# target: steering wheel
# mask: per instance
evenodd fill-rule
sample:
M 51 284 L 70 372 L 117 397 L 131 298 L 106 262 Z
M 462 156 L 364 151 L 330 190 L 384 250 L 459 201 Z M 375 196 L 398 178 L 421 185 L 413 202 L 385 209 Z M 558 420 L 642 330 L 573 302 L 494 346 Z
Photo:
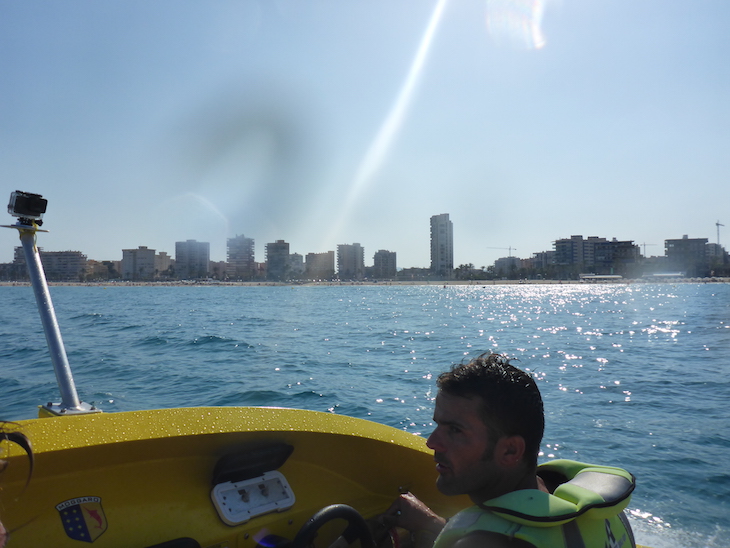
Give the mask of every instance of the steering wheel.
M 307 548 L 314 539 L 319 529 L 326 523 L 335 519 L 344 519 L 347 523 L 347 527 L 333 545 L 338 545 L 339 539 L 344 539 L 348 545 L 359 538 L 362 548 L 376 548 L 373 536 L 364 518 L 352 507 L 342 504 L 336 504 L 325 507 L 312 516 L 299 530 L 290 548 Z

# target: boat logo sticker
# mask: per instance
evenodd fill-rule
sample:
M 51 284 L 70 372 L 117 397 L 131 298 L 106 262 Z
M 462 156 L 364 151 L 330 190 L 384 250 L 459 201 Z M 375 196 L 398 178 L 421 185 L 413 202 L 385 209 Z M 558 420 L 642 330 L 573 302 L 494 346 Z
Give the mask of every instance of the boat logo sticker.
M 66 534 L 72 539 L 91 543 L 95 541 L 98 537 L 106 531 L 107 527 L 107 521 L 101 503 L 101 497 L 88 496 L 86 497 L 80 497 L 68 500 L 55 506 L 58 511 Z

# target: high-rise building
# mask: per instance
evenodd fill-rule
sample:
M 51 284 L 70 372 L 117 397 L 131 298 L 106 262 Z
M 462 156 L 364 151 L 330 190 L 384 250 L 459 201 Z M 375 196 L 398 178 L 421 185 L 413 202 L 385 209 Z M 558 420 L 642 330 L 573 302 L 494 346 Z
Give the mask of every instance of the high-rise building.
M 687 277 L 706 276 L 709 274 L 709 259 L 707 255 L 706 246 L 708 242 L 708 238 L 689 238 L 685 234 L 682 239 L 669 239 L 665 240 L 665 252 L 670 268 L 683 271 Z
M 210 246 L 209 242 L 198 242 L 195 240 L 188 240 L 184 242 L 176 242 L 175 247 L 175 270 L 177 278 L 182 279 L 198 279 L 208 277 L 209 272 L 210 252 Z
M 165 252 L 158 252 L 155 257 L 155 271 L 158 276 L 163 275 L 163 273 L 168 273 L 173 263 L 173 259 Z
M 338 275 L 340 280 L 361 280 L 364 275 L 364 248 L 357 242 L 352 244 L 341 244 L 337 246 L 337 259 Z
M 335 255 L 334 251 L 330 251 L 323 253 L 308 253 L 306 256 L 306 275 L 308 279 L 317 280 L 331 280 L 334 276 Z
M 304 258 L 301 254 L 297 253 L 291 253 L 289 256 L 289 266 L 291 277 L 291 279 L 299 279 L 303 277 L 305 272 Z
M 140 246 L 136 249 L 122 249 L 123 254 L 121 264 L 122 278 L 125 280 L 153 280 L 155 273 L 155 257 L 156 253 L 154 249 L 149 249 L 145 246 Z
M 87 265 L 87 257 L 79 251 L 64 251 L 48 252 L 39 247 L 39 253 L 45 274 L 47 279 L 53 281 L 81 281 L 85 278 Z M 24 251 L 22 247 L 15 247 L 14 264 L 18 266 L 17 270 L 21 273 L 22 278 L 25 278 L 27 274 L 26 264 Z
M 431 272 L 437 276 L 444 278 L 451 278 L 453 274 L 453 224 L 449 219 L 449 214 L 434 215 L 430 218 L 431 236 Z
M 705 247 L 706 255 L 711 263 L 716 262 L 722 263 L 724 261 L 724 257 L 726 253 L 724 247 L 719 244 L 713 243 L 707 243 Z
M 585 239 L 580 235 L 574 235 L 569 238 L 559 239 L 554 242 L 555 252 L 554 264 L 564 267 L 572 267 L 574 271 L 592 272 L 598 274 L 618 274 L 625 275 L 630 274 L 633 267 L 638 263 L 640 251 L 639 246 L 630 241 L 619 241 L 614 238 L 610 241 L 602 237 L 592 236 Z
M 254 239 L 245 237 L 244 235 L 240 235 L 227 239 L 227 273 L 228 277 L 234 280 L 250 280 L 254 279 L 256 272 L 256 266 L 254 258 Z
M 266 244 L 267 280 L 282 281 L 289 278 L 289 244 L 283 240 L 276 240 L 275 242 Z
M 596 242 L 594 245 L 594 254 L 593 258 L 594 272 L 597 274 L 619 275 L 626 276 L 636 275 L 640 259 L 640 248 L 632 241 L 620 241 L 614 238 L 610 241 Z
M 374 263 L 373 270 L 373 276 L 377 279 L 386 279 L 395 278 L 397 273 L 396 262 L 396 252 L 384 250 L 379 250 L 374 255 L 373 259 Z
M 555 263 L 559 265 L 574 265 L 585 268 L 590 268 L 594 266 L 595 262 L 596 246 L 607 242 L 606 238 L 591 236 L 585 239 L 580 235 L 573 235 L 569 238 L 559 239 L 554 242 L 555 252 Z

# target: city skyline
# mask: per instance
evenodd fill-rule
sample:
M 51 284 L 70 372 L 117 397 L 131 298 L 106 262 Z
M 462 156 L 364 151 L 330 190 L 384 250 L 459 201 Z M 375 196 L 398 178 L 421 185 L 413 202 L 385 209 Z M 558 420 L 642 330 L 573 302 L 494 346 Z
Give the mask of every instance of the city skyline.
M 265 255 L 268 246 L 285 245 L 288 253 L 303 257 L 309 254 L 322 254 L 333 253 L 335 257 L 339 257 L 340 248 L 349 248 L 356 247 L 362 255 L 363 259 L 371 259 L 363 261 L 363 265 L 369 268 L 374 266 L 375 256 L 382 251 L 399 254 L 399 249 L 385 249 L 380 247 L 370 252 L 358 243 L 346 244 L 338 244 L 335 249 L 322 251 L 300 250 L 293 249 L 289 241 L 281 239 L 256 245 L 256 239 L 241 234 L 228 239 L 227 246 L 240 247 L 240 242 L 244 241 L 253 246 L 254 256 L 257 248 L 263 249 Z M 602 240 L 606 242 L 617 241 L 616 237 L 601 235 L 571 235 L 559 237 L 554 239 L 550 248 L 534 251 L 526 255 L 520 254 L 515 250 L 508 250 L 511 254 L 500 256 L 491 263 L 479 264 L 473 260 L 460 263 L 453 263 L 452 269 L 462 265 L 471 264 L 478 268 L 493 266 L 499 259 L 514 258 L 521 260 L 530 259 L 539 254 L 556 251 L 555 242 L 565 242 L 585 236 L 588 240 Z M 708 244 L 716 244 L 712 237 L 692 235 L 682 235 L 675 238 L 664 238 L 660 244 L 655 245 L 653 249 L 660 248 L 661 252 L 647 254 L 645 245 L 637 242 L 631 238 L 622 242 L 631 242 L 639 251 L 640 256 L 646 258 L 657 258 L 665 256 L 665 247 L 670 241 L 686 239 L 695 240 L 706 239 Z M 87 256 L 87 260 L 102 261 L 121 261 L 124 251 L 148 250 L 169 255 L 168 249 L 159 249 L 144 245 L 140 245 L 119 251 L 119 258 L 106 257 L 102 258 L 92 256 L 80 249 L 70 249 L 58 250 L 50 249 L 43 245 L 42 239 L 46 235 L 41 232 L 37 246 L 47 252 L 70 251 L 79 252 Z M 205 253 L 209 253 L 210 242 L 192 240 L 176 241 L 174 247 L 176 252 L 168 257 L 172 259 L 176 258 L 178 248 L 186 248 L 191 245 L 198 247 L 204 247 Z M 439 221 L 453 225 L 448 213 L 431 216 L 431 232 L 423 234 L 423 239 L 433 241 L 434 220 L 436 220 L 435 226 L 439 227 Z M 432 261 L 424 265 L 414 265 L 402 264 L 398 258 L 398 270 L 411 268 L 434 269 Z M 228 262 L 228 257 L 218 260 L 207 255 L 209 262 Z M 19 243 L 13 247 L 14 258 L 18 256 Z M 263 261 L 255 260 L 259 265 L 267 262 L 265 257 Z M 453 247 L 458 247 L 458 243 L 452 242 Z M 725 250 L 725 245 L 719 244 Z M 14 262 L 12 257 L 8 262 Z M 346 249 L 347 254 L 352 253 Z M 252 268 L 251 264 L 246 268 Z
M 227 238 L 250 231 L 262 243 L 286 237 L 294 250 L 331 251 L 341 242 L 359 242 L 366 250 L 395 249 L 399 264 L 429 266 L 428 214 L 448 210 L 454 225 L 454 264 L 491 264 L 511 249 L 523 256 L 551 248 L 553 238 L 580 234 L 632 239 L 652 254 L 668 238 L 707 237 L 715 243 L 715 221 L 730 226 L 730 154 L 730 70 L 724 57 L 730 43 L 730 4 L 724 2 L 663 0 L 605 2 L 480 0 L 268 1 L 204 0 L 115 3 L 73 0 L 59 4 L 30 0 L 0 4 L 2 95 L 0 106 L 0 175 L 6 197 L 15 189 L 43 194 L 49 201 L 43 244 L 47 249 L 80 249 L 95 258 L 139 245 L 170 250 L 177 240 L 209 241 L 211 260 L 225 260 Z M 9 262 L 18 236 L 8 229 L 0 231 L 0 262 Z M 257 248 L 256 261 L 264 261 L 263 248 Z
M 575 280 L 612 281 L 650 276 L 656 278 L 727 278 L 730 273 L 730 256 L 721 245 L 708 242 L 708 238 L 665 239 L 665 256 L 644 258 L 635 242 L 577 235 L 555 241 L 554 250 L 535 253 L 531 258 L 508 257 L 497 259 L 493 265 L 478 267 L 472 264 L 445 267 L 444 248 L 450 248 L 451 224 L 446 213 L 432 217 L 431 243 L 434 254 L 431 268 L 396 268 L 396 252 L 381 250 L 374 253 L 374 266 L 364 266 L 364 250 L 359 243 L 338 245 L 336 268 L 334 251 L 307 254 L 306 259 L 299 253 L 290 253 L 289 244 L 283 240 L 266 244 L 266 263 L 260 265 L 253 263 L 253 240 L 242 235 L 228 240 L 228 262 L 209 261 L 209 243 L 192 240 L 177 242 L 174 261 L 166 252 L 140 246 L 135 249 L 124 249 L 122 261 L 92 261 L 79 251 L 46 251 L 39 247 L 41 258 L 50 281 L 97 281 L 118 279 L 135 281 L 214 280 L 285 282 L 307 280 L 395 280 L 404 281 L 427 280 Z M 16 247 L 14 263 L 0 264 L 0 278 L 4 281 L 27 280 L 23 248 Z

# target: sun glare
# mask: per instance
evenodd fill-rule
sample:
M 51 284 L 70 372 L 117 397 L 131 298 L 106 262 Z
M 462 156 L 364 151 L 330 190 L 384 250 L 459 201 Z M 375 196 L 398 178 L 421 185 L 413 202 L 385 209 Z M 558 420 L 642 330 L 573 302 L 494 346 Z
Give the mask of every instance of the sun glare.
M 530 50 L 543 48 L 547 42 L 542 30 L 543 17 L 547 0 L 487 0 L 486 7 L 486 25 L 490 36 L 498 46 Z
M 409 70 L 398 94 L 391 108 L 361 162 L 350 186 L 345 204 L 337 221 L 332 228 L 331 235 L 336 236 L 345 221 L 350 215 L 352 209 L 374 175 L 381 166 L 391 147 L 393 141 L 400 129 L 412 99 L 427 59 L 428 54 L 448 0 L 438 0 L 421 40 Z

